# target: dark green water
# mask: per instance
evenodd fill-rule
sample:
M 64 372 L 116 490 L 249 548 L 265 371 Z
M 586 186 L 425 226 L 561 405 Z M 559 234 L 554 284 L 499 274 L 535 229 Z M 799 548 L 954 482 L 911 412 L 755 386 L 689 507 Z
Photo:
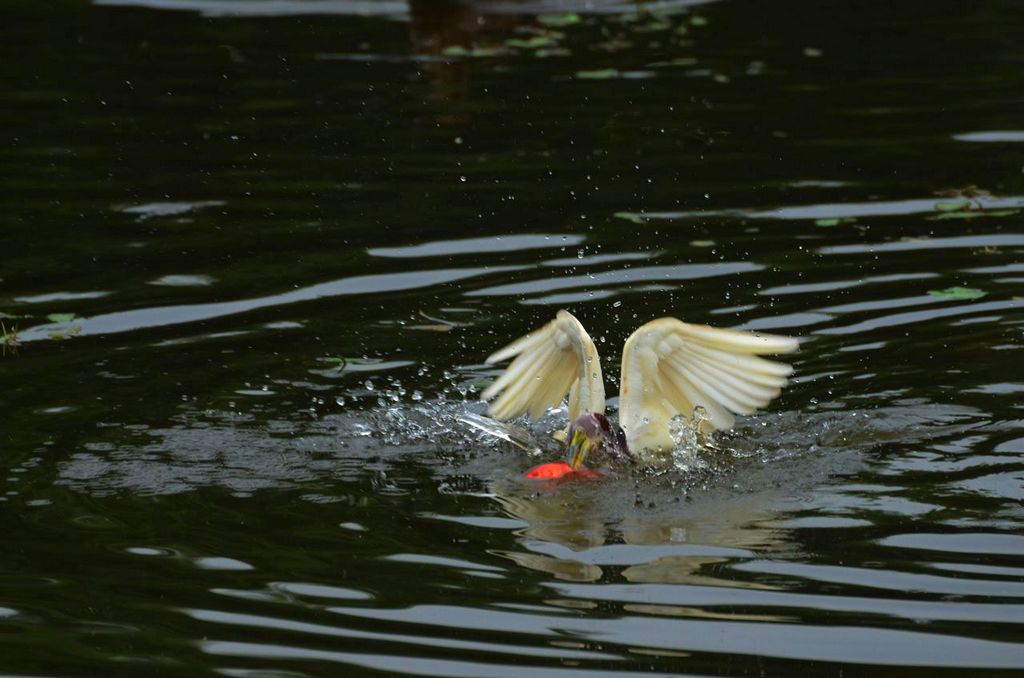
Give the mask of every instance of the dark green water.
M 1024 671 L 1024 98 L 1024 4 L 1017 2 L 719 2 L 695 6 L 613 2 L 358 2 L 351 0 L 0 1 L 0 310 L 8 335 L 0 372 L 0 672 L 26 676 L 562 675 L 1007 675 Z M 516 478 L 537 460 L 460 422 L 483 409 L 473 394 L 498 372 L 481 364 L 488 352 L 567 307 L 582 318 L 613 373 L 623 339 L 641 322 L 661 316 L 803 336 L 796 379 L 780 399 L 678 471 L 631 474 L 539 492 Z M 530 428 L 539 440 L 557 425 L 555 414 Z

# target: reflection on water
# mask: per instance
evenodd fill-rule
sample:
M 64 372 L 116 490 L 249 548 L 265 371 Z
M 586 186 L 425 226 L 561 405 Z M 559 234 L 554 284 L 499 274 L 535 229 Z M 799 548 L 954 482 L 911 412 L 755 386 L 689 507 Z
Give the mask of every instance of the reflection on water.
M 73 0 L 56 17 L 14 2 L 0 31 L 0 66 L 8 84 L 0 152 L 9 204 L 0 214 L 1 450 L 0 630 L 4 631 L 3 671 L 14 675 L 334 675 L 351 671 L 435 675 L 827 675 L 955 670 L 1005 676 L 1022 670 L 1024 476 L 1020 353 L 1024 198 L 1017 118 L 1020 45 L 991 36 L 1013 34 L 1012 3 L 864 3 L 822 11 L 808 3 L 590 1 Z M 580 317 L 610 360 L 632 327 L 660 316 L 802 336 L 794 383 L 771 408 L 680 458 L 679 468 L 622 470 L 598 480 L 543 486 L 521 478 L 527 468 L 562 454 L 549 435 L 564 424 L 564 411 L 499 427 L 483 418 L 477 395 L 498 372 L 482 358 L 565 306 Z

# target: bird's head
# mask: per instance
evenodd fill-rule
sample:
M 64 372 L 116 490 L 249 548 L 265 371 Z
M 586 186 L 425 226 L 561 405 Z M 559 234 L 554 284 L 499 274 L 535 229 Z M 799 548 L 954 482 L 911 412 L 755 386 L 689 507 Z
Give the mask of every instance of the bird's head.
M 614 434 L 606 417 L 602 414 L 593 412 L 580 415 L 570 425 L 567 437 L 567 463 L 575 470 L 580 468 L 589 455 L 603 453 L 607 440 Z

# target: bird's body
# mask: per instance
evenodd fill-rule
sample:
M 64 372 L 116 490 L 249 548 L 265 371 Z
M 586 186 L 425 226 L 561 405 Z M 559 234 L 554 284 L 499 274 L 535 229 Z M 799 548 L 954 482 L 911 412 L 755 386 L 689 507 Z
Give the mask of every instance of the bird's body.
M 798 346 L 797 339 L 689 324 L 675 318 L 660 318 L 643 325 L 630 336 L 623 347 L 619 405 L 620 429 L 613 428 L 605 417 L 605 394 L 599 356 L 592 340 L 576 317 L 563 310 L 549 323 L 488 357 L 488 364 L 515 357 L 503 374 L 481 395 L 484 400 L 494 399 L 487 413 L 501 420 L 527 413 L 536 418 L 568 397 L 569 426 L 565 432 L 572 467 L 578 468 L 590 451 L 600 450 L 611 456 L 650 464 L 675 446 L 668 422 L 678 414 L 692 421 L 695 409 L 702 408 L 704 417 L 696 424 L 702 432 L 732 428 L 735 414 L 749 414 L 777 396 L 793 370 L 789 365 L 760 358 L 761 354 L 792 353 Z

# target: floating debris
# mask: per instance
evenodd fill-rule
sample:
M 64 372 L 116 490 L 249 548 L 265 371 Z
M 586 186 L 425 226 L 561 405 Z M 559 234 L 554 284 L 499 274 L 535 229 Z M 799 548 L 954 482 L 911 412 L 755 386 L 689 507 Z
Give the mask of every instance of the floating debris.
M 53 331 L 48 334 L 48 338 L 56 340 L 65 340 L 75 336 L 81 333 L 82 329 L 80 325 L 75 325 L 62 330 Z
M 625 211 L 621 211 L 613 214 L 615 218 L 623 219 L 636 224 L 642 224 L 646 223 L 646 218 L 642 213 L 638 213 Z
M 947 212 L 970 209 L 971 208 L 971 204 L 969 200 L 963 199 L 965 200 L 960 200 L 940 201 L 935 204 L 935 209 L 940 212 Z
M 443 55 L 453 57 L 482 58 L 501 56 L 508 53 L 507 49 L 495 47 L 466 47 L 458 45 L 454 45 L 445 48 L 441 51 Z
M 514 38 L 505 41 L 506 46 L 511 48 L 528 49 L 533 50 L 541 48 L 550 47 L 557 45 L 557 38 L 553 35 L 540 35 L 524 39 Z
M 553 27 L 563 27 L 580 23 L 582 19 L 577 13 L 568 13 L 564 14 L 544 14 L 537 17 L 538 22 L 544 26 Z
M 929 218 L 929 220 L 973 219 L 987 217 L 1002 217 L 1016 215 L 1021 211 L 1016 209 L 989 210 L 969 208 L 956 211 L 948 211 Z
M 815 225 L 819 227 L 833 227 L 845 224 L 855 223 L 857 219 L 851 218 L 823 218 L 814 220 Z
M 568 48 L 546 48 L 534 51 L 534 56 L 538 58 L 561 57 L 571 56 L 572 52 Z
M 0 321 L 0 351 L 2 351 L 2 355 L 7 355 L 8 351 L 13 355 L 17 354 L 20 343 L 17 334 L 18 331 L 16 327 L 12 327 L 9 331 L 2 321 Z
M 940 290 L 929 290 L 927 294 L 936 297 L 953 300 L 975 300 L 987 296 L 988 293 L 980 289 L 963 287 L 952 287 Z
M 575 75 L 576 79 L 597 80 L 613 79 L 621 76 L 619 69 L 609 68 L 610 69 L 590 70 L 577 71 Z

